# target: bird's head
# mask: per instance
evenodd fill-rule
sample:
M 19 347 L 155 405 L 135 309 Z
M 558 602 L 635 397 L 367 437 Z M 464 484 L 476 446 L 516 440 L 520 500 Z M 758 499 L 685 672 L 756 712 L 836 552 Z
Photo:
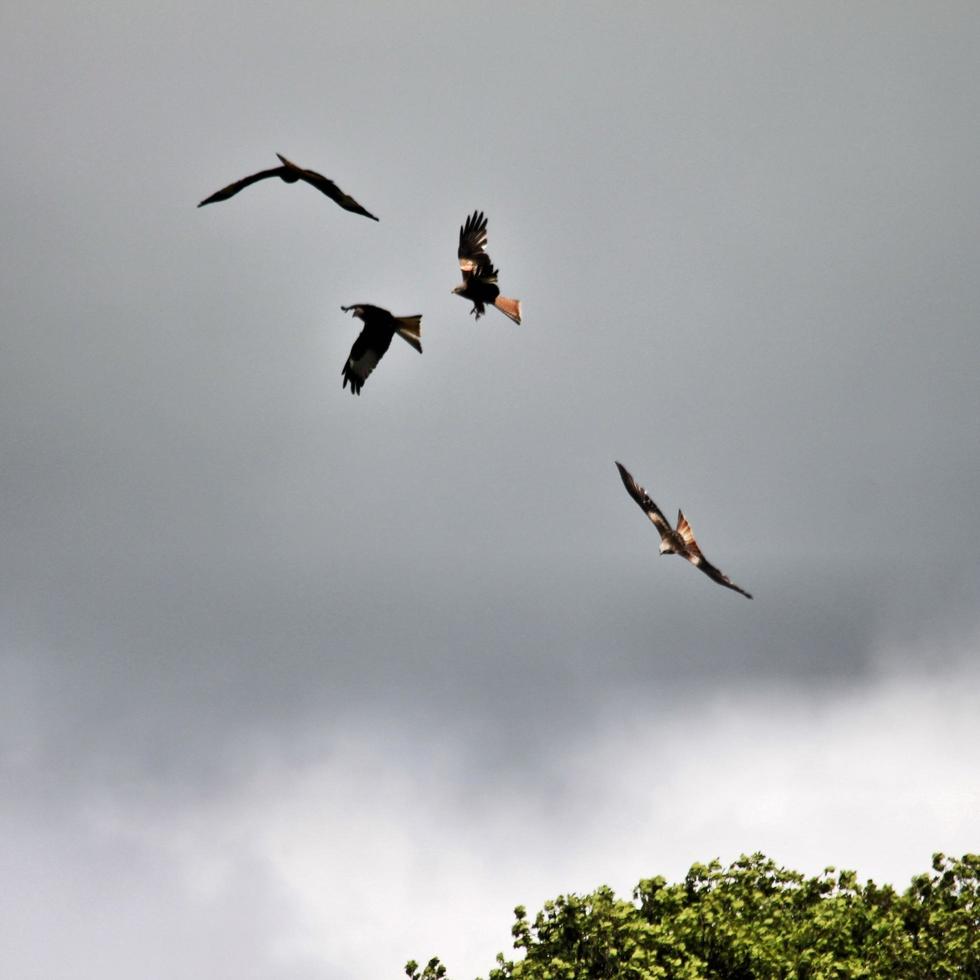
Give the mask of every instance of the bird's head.
M 659 550 L 661 555 L 674 554 L 676 553 L 671 543 L 667 540 L 662 539 L 660 543 Z
M 341 310 L 345 312 L 352 312 L 352 316 L 365 320 L 365 307 L 362 303 L 349 306 L 342 306 Z
M 456 295 L 461 295 L 464 291 L 465 287 L 462 285 L 458 285 L 451 290 L 451 294 Z

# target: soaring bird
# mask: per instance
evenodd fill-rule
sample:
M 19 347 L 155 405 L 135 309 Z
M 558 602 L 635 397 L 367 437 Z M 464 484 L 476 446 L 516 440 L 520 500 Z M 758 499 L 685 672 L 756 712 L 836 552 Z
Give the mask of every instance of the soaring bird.
M 641 486 L 639 486 L 631 475 L 620 463 L 616 462 L 622 480 L 628 492 L 657 528 L 661 537 L 660 554 L 676 554 L 686 559 L 716 582 L 741 594 L 750 599 L 752 595 L 732 582 L 728 577 L 704 557 L 695 539 L 692 529 L 681 511 L 678 512 L 677 528 L 673 529 L 662 512 Z
M 395 317 L 388 310 L 369 304 L 357 304 L 340 308 L 345 312 L 353 310 L 353 316 L 362 319 L 365 325 L 354 343 L 347 361 L 342 369 L 344 389 L 350 383 L 352 394 L 359 395 L 365 381 L 389 347 L 393 337 L 396 333 L 421 354 L 421 315 Z
M 459 238 L 458 257 L 464 283 L 452 289 L 453 293 L 471 301 L 474 305 L 471 311 L 477 319 L 485 313 L 485 304 L 490 303 L 516 323 L 521 324 L 521 305 L 519 301 L 501 295 L 497 283 L 498 270 L 494 269 L 490 258 L 485 249 L 487 240 L 487 219 L 481 211 L 474 211 L 461 228 Z
M 302 168 L 277 153 L 281 166 L 261 171 L 237 181 L 218 191 L 199 203 L 198 207 L 230 198 L 246 187 L 265 178 L 278 177 L 286 183 L 295 183 L 301 179 L 319 190 L 343 208 L 376 221 L 380 220 L 364 208 L 353 198 L 342 191 L 333 181 L 314 171 Z

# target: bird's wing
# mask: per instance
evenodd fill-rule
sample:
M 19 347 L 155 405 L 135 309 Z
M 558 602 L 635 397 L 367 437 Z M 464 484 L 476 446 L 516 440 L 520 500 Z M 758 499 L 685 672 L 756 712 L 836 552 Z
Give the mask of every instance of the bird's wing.
M 494 267 L 488 255 L 484 255 L 481 261 L 478 261 L 474 270 L 470 273 L 470 277 L 483 283 L 494 284 L 498 281 L 499 270 Z
M 230 198 L 246 187 L 258 181 L 272 177 L 281 177 L 285 171 L 285 167 L 278 167 L 265 170 L 241 179 L 216 192 L 200 202 L 198 207 Z
M 621 463 L 615 462 L 624 485 L 631 496 L 657 528 L 662 538 L 671 535 L 671 527 L 661 510 L 625 468 Z
M 352 347 L 349 357 L 342 370 L 344 388 L 350 382 L 352 393 L 359 394 L 361 388 L 389 347 L 395 331 L 394 319 L 388 311 L 371 307 L 364 326 Z
M 686 551 L 684 555 L 692 564 L 718 583 L 740 593 L 750 599 L 754 598 L 751 594 L 734 583 L 715 566 L 704 557 L 696 541 L 690 525 L 680 510 L 679 512 L 677 530 L 685 543 Z
M 492 274 L 493 269 L 488 256 L 485 250 L 487 241 L 487 219 L 481 211 L 475 211 L 466 220 L 460 230 L 458 252 L 459 264 L 465 280 L 476 272 L 482 279 L 482 274 L 488 266 Z
M 276 154 L 282 162 L 284 168 L 320 191 L 344 209 L 364 216 L 376 221 L 380 221 L 377 217 L 368 211 L 352 197 L 341 190 L 335 182 L 315 171 L 299 167 L 280 154 Z
M 344 388 L 350 383 L 352 393 L 359 395 L 362 386 L 372 372 L 388 347 L 380 350 L 370 342 L 369 329 L 366 325 L 355 341 L 348 358 L 342 370 Z
M 730 578 L 722 572 L 702 555 L 692 555 L 690 554 L 686 556 L 692 564 L 718 583 L 741 594 L 749 599 L 753 598 L 752 594 L 732 582 Z

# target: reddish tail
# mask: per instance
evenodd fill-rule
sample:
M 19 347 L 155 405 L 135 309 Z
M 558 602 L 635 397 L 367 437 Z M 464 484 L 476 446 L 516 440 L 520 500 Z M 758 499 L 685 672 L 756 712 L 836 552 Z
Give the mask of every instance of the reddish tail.
M 517 324 L 521 324 L 521 305 L 520 301 L 500 295 L 494 301 L 494 305 L 502 312 Z
M 421 338 L 421 315 L 398 317 L 393 318 L 398 322 L 397 333 L 420 353 L 422 353 Z

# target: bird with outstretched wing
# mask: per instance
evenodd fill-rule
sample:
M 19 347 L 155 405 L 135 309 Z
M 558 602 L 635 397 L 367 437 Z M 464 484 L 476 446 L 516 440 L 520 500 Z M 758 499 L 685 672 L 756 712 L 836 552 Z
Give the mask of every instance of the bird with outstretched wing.
M 252 184 L 268 178 L 277 177 L 287 183 L 294 183 L 301 180 L 316 188 L 344 209 L 364 216 L 376 221 L 380 220 L 364 208 L 352 197 L 344 192 L 331 180 L 315 171 L 302 168 L 277 153 L 282 165 L 247 176 L 221 189 L 199 203 L 198 207 L 228 199 Z
M 750 599 L 752 595 L 734 583 L 714 565 L 705 558 L 697 543 L 692 530 L 682 511 L 678 511 L 677 529 L 671 527 L 666 517 L 660 509 L 622 464 L 615 462 L 627 491 L 656 527 L 661 537 L 660 554 L 675 554 L 683 557 L 717 583 L 735 591 Z
M 471 301 L 473 306 L 470 312 L 478 319 L 485 313 L 487 303 L 493 305 L 517 324 L 521 323 L 521 301 L 502 296 L 497 281 L 499 272 L 493 266 L 490 258 L 486 251 L 487 235 L 487 219 L 481 211 L 474 211 L 460 229 L 458 251 L 458 258 L 463 280 L 462 284 L 452 289 L 453 293 Z

